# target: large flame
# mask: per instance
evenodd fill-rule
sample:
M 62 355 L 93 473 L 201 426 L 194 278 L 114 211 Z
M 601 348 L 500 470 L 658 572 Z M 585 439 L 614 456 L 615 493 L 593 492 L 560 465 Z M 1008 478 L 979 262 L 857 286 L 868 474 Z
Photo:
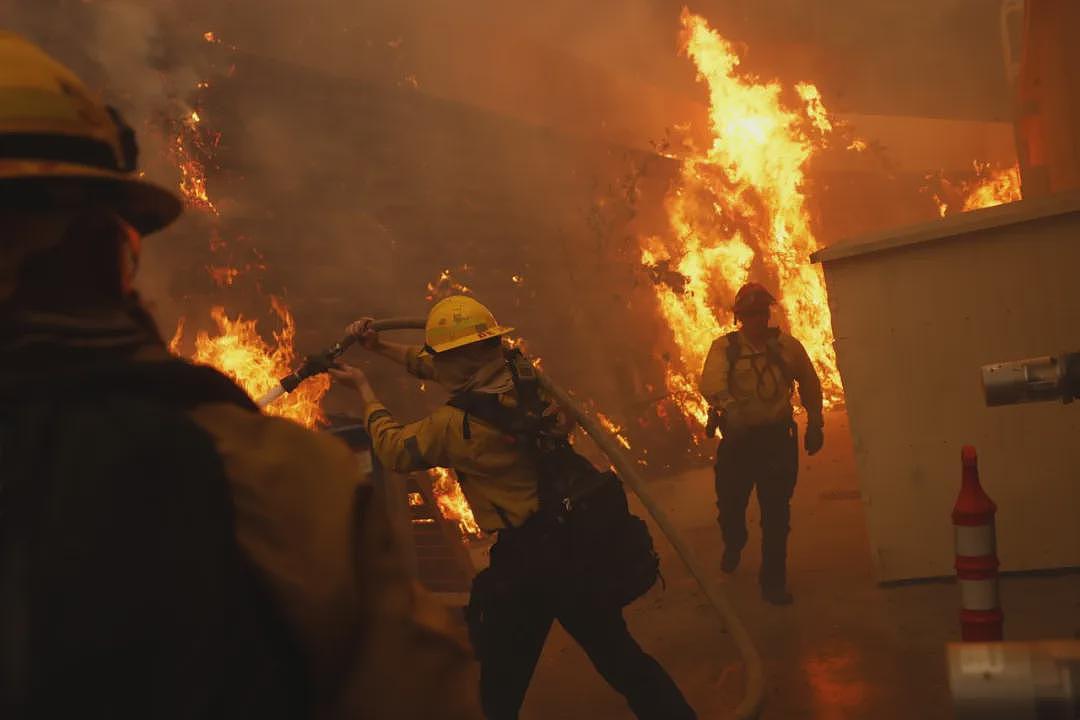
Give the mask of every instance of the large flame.
M 681 20 L 683 50 L 697 66 L 699 80 L 709 88 L 710 146 L 682 157 L 679 173 L 665 200 L 671 233 L 642 240 L 642 261 L 652 274 L 661 311 L 680 353 L 668 367 L 667 386 L 672 398 L 687 416 L 705 424 L 708 408 L 698 393 L 696 380 L 712 342 L 734 326 L 729 309 L 738 288 L 753 277 L 776 290 L 780 312 L 791 333 L 803 342 L 822 379 L 828 405 L 842 400 L 842 387 L 836 364 L 825 285 L 819 268 L 809 263 L 809 255 L 818 248 L 807 209 L 804 191 L 806 165 L 833 129 L 816 86 L 799 83 L 789 104 L 782 100 L 783 89 L 778 82 L 766 83 L 738 73 L 740 59 L 731 44 L 710 27 L 705 19 L 684 9 Z
M 292 372 L 296 358 L 293 349 L 295 325 L 289 310 L 276 298 L 271 297 L 271 304 L 282 325 L 281 330 L 273 333 L 274 347 L 270 346 L 257 331 L 257 322 L 242 317 L 230 318 L 222 306 L 211 309 L 211 317 L 217 328 L 216 334 L 201 332 L 196 335 L 192 361 L 216 368 L 234 380 L 252 397 L 259 397 L 276 387 L 280 378 Z M 326 421 L 320 406 L 321 398 L 330 388 L 330 378 L 324 374 L 305 381 L 289 394 L 266 407 L 267 414 L 283 417 L 312 428 Z M 182 340 L 183 327 L 181 323 L 170 345 L 170 349 L 177 353 Z
M 432 481 L 433 494 L 441 514 L 445 519 L 456 524 L 464 537 L 478 537 L 482 535 L 482 531 L 476 522 L 474 516 L 455 476 L 451 470 L 437 467 L 428 471 Z
M 256 330 L 256 321 L 237 316 L 232 319 L 223 306 L 213 308 L 210 314 L 217 331 L 214 335 L 204 331 L 196 334 L 191 361 L 214 367 L 234 380 L 252 397 L 259 397 L 277 386 L 280 379 L 292 372 L 296 358 L 294 350 L 295 324 L 290 311 L 277 297 L 270 297 L 271 308 L 281 323 L 281 329 L 273 334 L 273 347 Z M 192 109 L 180 122 L 171 150 L 179 171 L 178 189 L 187 207 L 200 211 L 215 221 L 209 247 L 215 254 L 226 247 L 215 224 L 220 212 L 208 192 L 205 163 L 211 160 L 221 137 L 206 130 L 199 112 Z M 282 397 L 266 408 L 268 414 L 284 417 L 308 427 L 314 427 L 326 421 L 321 409 L 321 400 L 330 387 L 330 379 L 324 375 L 307 380 L 291 393 Z M 219 288 L 229 288 L 242 272 L 235 267 L 210 264 L 206 269 Z M 172 352 L 180 355 L 185 321 L 182 317 L 170 346 Z M 205 33 L 207 42 L 218 42 L 212 33 Z

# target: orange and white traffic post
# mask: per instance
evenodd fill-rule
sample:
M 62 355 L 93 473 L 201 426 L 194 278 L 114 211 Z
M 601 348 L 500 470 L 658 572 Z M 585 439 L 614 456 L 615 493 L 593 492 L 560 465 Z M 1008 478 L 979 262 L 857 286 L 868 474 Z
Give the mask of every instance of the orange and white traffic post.
M 962 451 L 962 485 L 952 515 L 955 528 L 956 562 L 957 577 L 961 592 L 961 637 L 964 642 L 988 642 L 1001 641 L 1003 632 L 1003 614 L 999 603 L 998 584 L 999 563 L 996 551 L 995 519 L 996 505 L 986 494 L 979 481 L 976 450 L 971 446 L 963 446 Z

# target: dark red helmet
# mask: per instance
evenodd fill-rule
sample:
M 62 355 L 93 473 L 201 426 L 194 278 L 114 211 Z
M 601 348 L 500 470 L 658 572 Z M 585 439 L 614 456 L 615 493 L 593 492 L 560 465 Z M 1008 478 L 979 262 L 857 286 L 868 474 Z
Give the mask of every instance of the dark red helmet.
M 767 309 L 776 302 L 772 294 L 760 283 L 750 282 L 743 286 L 736 295 L 733 307 L 733 311 L 736 316 L 745 315 L 758 310 Z

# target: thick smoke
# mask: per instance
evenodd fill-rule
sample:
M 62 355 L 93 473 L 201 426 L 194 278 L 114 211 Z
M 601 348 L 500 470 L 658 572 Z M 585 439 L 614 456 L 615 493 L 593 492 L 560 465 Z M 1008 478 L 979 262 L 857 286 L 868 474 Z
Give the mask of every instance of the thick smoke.
M 142 284 L 167 335 L 182 314 L 191 328 L 205 327 L 213 304 L 255 316 L 266 312 L 268 293 L 283 295 L 296 314 L 301 352 L 332 343 L 343 325 L 360 314 L 423 314 L 427 284 L 447 268 L 521 332 L 553 372 L 621 418 L 631 418 L 661 383 L 660 323 L 651 304 L 650 279 L 638 268 L 636 234 L 664 231 L 663 196 L 675 164 L 651 152 L 670 127 L 690 125 L 690 137 L 704 126 L 704 98 L 689 61 L 677 54 L 679 2 L 664 0 L 555 0 L 545 3 L 443 0 L 0 0 L 2 23 L 41 42 L 123 110 L 140 132 L 143 163 L 151 177 L 174 186 L 178 178 L 169 145 L 180 121 L 196 108 L 217 147 L 207 167 L 210 194 L 222 213 L 214 222 L 196 212 L 146 245 Z M 856 115 L 1000 120 L 1007 116 L 1008 91 L 1001 79 L 997 5 L 979 0 L 921 0 L 907 4 L 776 0 L 706 0 L 691 7 L 746 49 L 746 69 L 762 76 L 819 83 L 829 109 Z M 821 169 L 821 238 L 873 229 L 873 223 L 931 219 L 934 207 L 914 190 L 921 174 L 941 168 L 896 168 L 909 153 L 900 130 L 885 150 L 893 167 L 868 157 Z M 245 271 L 232 288 L 216 288 L 205 267 L 226 262 Z M 910 194 L 866 180 L 891 174 Z

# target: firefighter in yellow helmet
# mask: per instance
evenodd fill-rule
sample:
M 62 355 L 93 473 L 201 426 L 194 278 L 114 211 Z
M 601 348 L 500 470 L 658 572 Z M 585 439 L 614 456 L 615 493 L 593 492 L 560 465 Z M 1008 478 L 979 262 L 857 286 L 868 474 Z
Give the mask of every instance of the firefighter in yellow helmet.
M 770 309 L 775 300 L 764 286 L 750 282 L 737 292 L 733 311 L 740 328 L 714 341 L 703 368 L 700 389 L 710 406 L 714 425 L 722 431 L 716 462 L 716 488 L 720 522 L 725 546 L 721 569 L 728 574 L 735 571 L 747 540 L 746 511 L 750 494 L 755 488 L 761 513 L 762 561 L 759 578 L 763 598 L 772 604 L 785 605 L 794 601 L 786 581 L 787 538 L 789 533 L 790 503 L 797 477 L 799 453 L 791 400 L 795 382 L 808 417 L 804 446 L 810 456 L 820 451 L 823 443 L 822 391 L 819 378 L 801 342 L 770 324 Z
M 0 705 L 0 716 L 14 720 L 89 716 L 130 719 L 158 716 L 193 718 L 259 717 L 478 718 L 465 639 L 451 635 L 447 618 L 412 590 L 393 548 L 389 526 L 348 449 L 332 438 L 259 414 L 247 395 L 222 375 L 172 358 L 131 286 L 142 236 L 170 224 L 182 208 L 173 193 L 138 178 L 135 137 L 116 112 L 99 103 L 71 72 L 19 36 L 0 31 Z
M 629 522 L 604 525 L 603 538 L 571 546 L 566 529 L 574 520 L 560 520 L 549 490 L 559 479 L 537 449 L 537 435 L 527 430 L 530 415 L 566 454 L 558 466 L 583 478 L 604 477 L 564 441 L 570 428 L 552 403 L 524 380 L 532 369 L 526 358 L 504 348 L 501 338 L 512 330 L 497 323 L 491 312 L 472 298 L 454 295 L 433 305 L 426 324 L 426 347 L 391 344 L 372 331 L 370 318 L 355 322 L 347 329 L 367 348 L 404 365 L 412 375 L 437 382 L 451 394 L 450 402 L 418 422 L 401 425 L 380 402 L 361 370 L 344 366 L 331 372 L 339 381 L 359 391 L 364 404 L 363 415 L 379 461 L 399 473 L 438 467 L 453 468 L 481 529 L 498 534 L 488 569 L 476 576 L 468 610 L 471 635 L 481 666 L 480 701 L 489 720 L 516 719 L 553 620 L 557 620 L 584 649 L 605 680 L 624 697 L 638 718 L 680 720 L 696 717 L 672 679 L 631 637 L 621 609 L 655 582 L 656 562 L 644 523 L 629 515 L 622 495 L 622 512 Z M 614 547 L 619 558 L 594 564 L 597 572 L 580 574 L 566 568 L 588 552 L 568 552 L 588 545 Z M 600 526 L 582 523 L 581 533 Z M 604 574 L 615 565 L 627 571 Z

